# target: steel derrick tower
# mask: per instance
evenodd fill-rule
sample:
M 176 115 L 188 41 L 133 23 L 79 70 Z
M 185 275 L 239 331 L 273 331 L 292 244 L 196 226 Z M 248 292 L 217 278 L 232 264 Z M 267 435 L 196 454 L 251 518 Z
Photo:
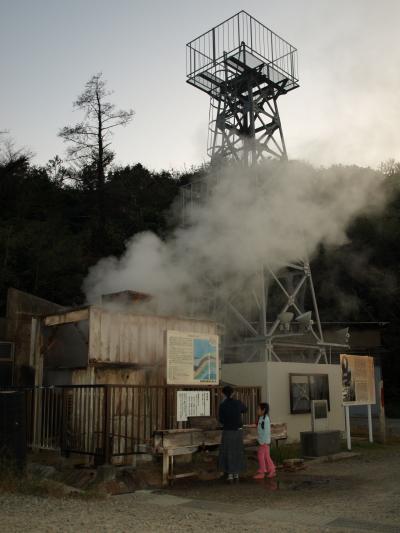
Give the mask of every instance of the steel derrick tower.
M 210 96 L 208 151 L 212 165 L 217 166 L 222 161 L 231 161 L 249 168 L 267 159 L 287 160 L 287 152 L 278 107 L 278 98 L 299 87 L 297 68 L 297 49 L 243 10 L 188 43 L 186 49 L 187 82 Z M 234 293 L 222 301 L 210 298 L 210 310 L 226 318 L 225 323 L 236 325 L 227 327 L 224 342 L 224 361 L 275 360 L 279 361 L 291 359 L 327 362 L 326 348 L 336 345 L 324 341 L 309 262 L 305 260 L 286 265 L 279 273 L 275 272 L 267 265 L 261 265 L 247 285 L 245 298 Z M 184 187 L 182 191 L 183 214 L 184 218 L 195 203 L 205 201 L 210 192 L 210 183 L 202 179 Z M 216 287 L 224 280 L 210 281 L 210 295 L 217 292 Z M 346 346 L 347 338 L 344 331 L 343 342 L 335 346 Z

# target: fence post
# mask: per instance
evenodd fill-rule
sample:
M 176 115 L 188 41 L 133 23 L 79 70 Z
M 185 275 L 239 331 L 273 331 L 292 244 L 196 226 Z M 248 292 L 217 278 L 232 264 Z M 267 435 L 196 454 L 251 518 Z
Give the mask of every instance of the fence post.
M 162 430 L 163 429 L 172 429 L 170 428 L 169 427 L 169 412 L 168 403 L 169 399 L 168 390 L 168 386 L 165 386 L 164 391 L 164 407 L 163 411 L 164 417 L 164 422 Z
M 34 387 L 33 392 L 34 395 L 33 400 L 34 405 L 33 418 L 33 427 L 32 452 L 38 452 L 40 448 L 41 442 L 41 435 L 42 413 L 42 390 L 38 387 Z
M 379 416 L 379 442 L 383 443 L 384 445 L 386 442 L 386 423 L 385 414 L 384 399 L 383 380 L 380 380 L 380 392 L 380 396 L 378 401 L 380 401 Z
M 66 390 L 63 386 L 62 391 L 62 401 L 61 420 L 61 424 L 60 447 L 62 456 L 67 454 L 67 447 L 66 445 L 67 441 L 66 437 L 67 417 L 67 413 L 68 411 L 66 403 L 67 401 Z
M 103 422 L 104 420 L 103 429 L 103 439 L 104 461 L 105 464 L 111 464 L 111 445 L 110 438 L 112 438 L 110 435 L 110 423 L 111 419 L 110 415 L 111 409 L 111 389 L 109 385 L 104 385 L 104 405 Z

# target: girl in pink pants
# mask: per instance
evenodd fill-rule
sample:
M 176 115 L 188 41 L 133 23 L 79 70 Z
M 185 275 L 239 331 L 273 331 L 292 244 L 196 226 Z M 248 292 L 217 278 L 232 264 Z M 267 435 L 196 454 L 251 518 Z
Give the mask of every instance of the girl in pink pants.
M 257 430 L 257 437 L 259 445 L 257 452 L 258 457 L 259 467 L 257 474 L 254 477 L 254 479 L 263 479 L 267 473 L 267 478 L 273 478 L 276 474 L 276 468 L 270 456 L 271 430 L 271 425 L 269 415 L 269 403 L 260 403 L 258 409 L 258 417 L 259 415 Z

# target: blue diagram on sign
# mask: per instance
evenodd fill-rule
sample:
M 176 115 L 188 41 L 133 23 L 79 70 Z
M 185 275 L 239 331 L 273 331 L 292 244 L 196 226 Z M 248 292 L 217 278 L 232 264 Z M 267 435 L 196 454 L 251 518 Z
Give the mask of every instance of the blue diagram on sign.
M 194 339 L 193 343 L 194 351 L 194 378 L 196 381 L 207 382 L 215 382 L 217 379 L 217 344 L 207 339 Z

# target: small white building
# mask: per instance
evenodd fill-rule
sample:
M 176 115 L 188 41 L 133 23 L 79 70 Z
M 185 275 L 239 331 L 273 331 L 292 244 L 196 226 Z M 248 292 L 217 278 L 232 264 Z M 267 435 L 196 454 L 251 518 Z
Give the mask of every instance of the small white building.
M 337 364 L 323 364 L 295 362 L 278 362 L 264 361 L 262 362 L 246 362 L 223 364 L 221 370 L 222 380 L 237 386 L 260 386 L 262 390 L 262 400 L 270 403 L 270 414 L 272 423 L 287 423 L 288 441 L 300 441 L 300 431 L 311 431 L 310 399 L 327 399 L 329 408 L 328 421 L 328 429 L 345 431 L 345 418 L 342 400 L 341 366 Z

